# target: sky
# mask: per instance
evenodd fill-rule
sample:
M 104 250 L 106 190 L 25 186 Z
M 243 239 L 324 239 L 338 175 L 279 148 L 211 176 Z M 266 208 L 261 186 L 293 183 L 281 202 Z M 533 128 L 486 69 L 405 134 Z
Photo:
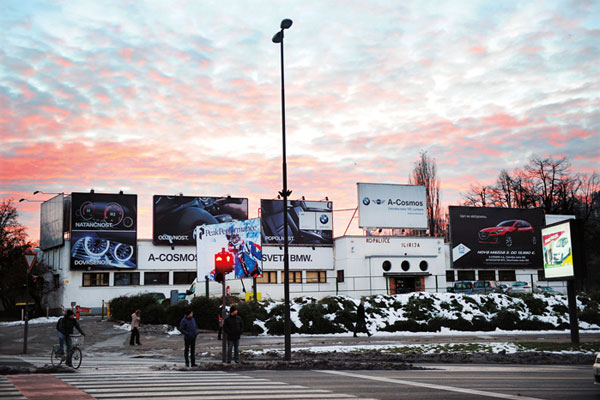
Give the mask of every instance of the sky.
M 358 229 L 351 210 L 357 206 L 357 182 L 405 184 L 422 150 L 436 161 L 443 206 L 459 204 L 473 183 L 493 184 L 500 171 L 523 167 L 532 155 L 569 158 L 573 172 L 592 173 L 600 164 L 600 1 L 320 1 L 74 1 L 3 0 L 0 4 L 0 200 L 13 199 L 31 240 L 38 241 L 40 204 L 18 199 L 45 200 L 54 195 L 32 192 L 65 193 L 94 190 L 98 193 L 138 194 L 138 238 L 152 238 L 152 195 L 231 196 L 249 198 L 250 217 L 257 217 L 261 199 L 275 198 L 282 187 L 282 131 L 280 46 L 271 41 L 284 17 L 294 20 L 284 39 L 287 171 L 291 199 L 321 200 L 327 196 L 334 203 L 334 236 Z

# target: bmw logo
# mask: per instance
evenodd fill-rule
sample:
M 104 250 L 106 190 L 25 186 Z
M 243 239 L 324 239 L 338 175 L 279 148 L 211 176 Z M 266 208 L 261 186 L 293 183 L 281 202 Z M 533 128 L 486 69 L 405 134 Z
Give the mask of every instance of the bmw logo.
M 379 206 L 380 205 L 383 203 L 383 200 L 381 199 L 377 199 L 376 202 Z
M 365 197 L 362 202 L 364 202 L 362 203 L 366 206 L 370 204 L 370 199 L 367 197 Z
M 328 216 L 324 214 L 322 215 L 321 215 L 319 220 L 321 224 L 327 224 L 329 220 Z

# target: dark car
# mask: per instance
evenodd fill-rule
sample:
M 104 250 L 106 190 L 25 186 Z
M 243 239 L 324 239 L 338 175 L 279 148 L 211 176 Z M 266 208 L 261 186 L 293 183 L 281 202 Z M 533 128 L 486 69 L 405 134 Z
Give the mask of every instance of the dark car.
M 503 293 L 503 291 L 499 284 L 495 281 L 490 281 L 480 280 L 474 282 L 472 292 L 474 294 L 480 294 L 499 293 Z
M 479 243 L 496 244 L 502 244 L 508 247 L 512 247 L 515 243 L 528 244 L 536 244 L 535 230 L 528 221 L 514 219 L 503 221 L 496 226 L 482 229 L 479 232 Z
M 471 281 L 456 281 L 451 289 L 451 292 L 456 293 L 460 293 L 471 294 L 473 291 L 473 282 Z

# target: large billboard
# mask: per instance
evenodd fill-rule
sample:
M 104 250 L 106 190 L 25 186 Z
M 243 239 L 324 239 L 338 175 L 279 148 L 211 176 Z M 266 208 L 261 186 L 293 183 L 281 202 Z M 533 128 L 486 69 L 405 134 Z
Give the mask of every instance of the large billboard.
M 578 275 L 584 276 L 583 272 L 584 270 L 581 245 L 582 241 L 581 234 L 581 228 L 577 221 L 571 219 L 547 226 L 542 229 L 543 263 L 544 267 L 544 278 L 550 280 L 561 280 L 574 279 Z
M 532 268 L 537 269 L 542 267 L 541 244 L 541 229 L 544 225 L 544 214 L 542 208 L 530 209 L 469 207 L 449 206 L 450 239 L 452 251 L 452 268 Z
M 320 201 L 292 200 L 288 203 L 288 245 L 333 246 L 333 206 L 331 201 Z M 262 199 L 261 204 L 262 240 L 263 245 L 284 245 L 284 227 L 283 200 Z
M 364 229 L 375 228 L 394 228 L 427 229 L 427 214 L 425 186 L 390 184 L 357 183 L 358 187 L 358 201 L 359 227 Z
M 164 196 L 156 194 L 153 198 L 153 243 L 157 245 L 196 245 L 194 231 L 196 227 L 202 225 L 244 220 L 248 220 L 248 198 L 233 198 L 229 196 L 219 197 Z
M 64 241 L 64 197 L 63 193 L 41 203 L 40 226 L 40 248 L 44 250 L 63 245 Z
M 243 220 L 210 225 L 199 226 L 197 230 L 197 276 L 200 281 L 207 277 L 214 281 L 215 267 L 215 256 L 224 253 L 233 257 L 233 272 L 227 275 L 225 279 L 255 277 L 262 276 L 262 251 L 261 242 L 260 219 Z
M 137 240 L 137 195 L 113 194 L 106 194 L 88 192 L 84 193 L 71 193 L 71 269 L 90 269 L 137 268 L 136 246 Z

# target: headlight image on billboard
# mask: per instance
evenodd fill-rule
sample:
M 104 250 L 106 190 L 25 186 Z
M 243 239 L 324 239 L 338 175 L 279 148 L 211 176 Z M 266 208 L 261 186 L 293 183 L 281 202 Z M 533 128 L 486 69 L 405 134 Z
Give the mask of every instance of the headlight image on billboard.
M 561 223 L 551 225 L 542 229 L 542 237 L 544 268 L 544 274 L 546 279 L 569 279 L 575 276 L 573 249 L 573 242 L 571 230 L 571 224 L 569 220 Z
M 63 193 L 41 203 L 40 226 L 40 248 L 43 250 L 63 245 L 64 241 L 64 197 Z
M 71 193 L 71 269 L 90 269 L 137 268 L 137 195 L 89 193 Z
M 196 245 L 194 231 L 197 226 L 215 224 L 226 222 L 248 220 L 248 198 L 218 197 L 165 196 L 156 194 L 153 198 L 153 245 Z
M 320 201 L 292 200 L 288 203 L 288 245 L 312 245 L 333 246 L 333 206 L 331 201 Z M 283 200 L 268 200 L 262 199 L 261 204 L 262 238 L 263 245 L 284 245 L 284 233 Z
M 414 185 L 357 183 L 358 189 L 359 228 L 396 228 L 419 229 L 427 229 L 427 212 L 425 187 Z
M 538 268 L 542 266 L 540 229 L 544 224 L 544 214 L 542 208 L 529 209 L 470 207 L 449 206 L 450 238 L 452 252 L 452 268 Z
M 212 225 L 199 226 L 197 230 L 197 277 L 201 280 L 206 277 L 214 281 L 219 268 L 223 268 L 226 279 L 257 277 L 262 276 L 262 265 L 261 226 L 260 219 L 229 222 Z

